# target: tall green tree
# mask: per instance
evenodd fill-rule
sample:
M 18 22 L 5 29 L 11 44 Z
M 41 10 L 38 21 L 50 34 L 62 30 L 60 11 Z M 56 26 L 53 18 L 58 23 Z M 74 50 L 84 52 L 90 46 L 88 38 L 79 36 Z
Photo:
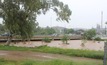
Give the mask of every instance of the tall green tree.
M 72 29 L 65 29 L 64 32 L 66 34 L 70 34 L 74 32 L 74 30 Z
M 84 39 L 91 40 L 92 40 L 92 38 L 96 36 L 96 30 L 94 29 L 89 29 L 91 30 L 87 30 L 83 35 Z
M 35 29 L 35 35 L 51 35 L 56 33 L 54 29 L 49 27 L 43 28 L 39 27 Z
M 63 3 L 58 0 L 0 0 L 0 17 L 3 18 L 3 23 L 5 24 L 6 28 L 11 35 L 8 38 L 7 46 L 8 45 L 9 45 L 11 41 L 13 35 L 20 35 L 23 40 L 28 39 L 30 39 L 32 36 L 32 34 L 34 30 L 35 26 L 37 23 L 36 24 L 36 19 L 37 15 L 41 14 L 41 13 L 45 14 L 48 10 L 52 9 L 55 13 L 56 11 L 57 16 L 58 16 L 57 20 L 65 21 L 69 22 L 71 13 L 71 11 L 68 6 L 69 5 L 64 5 Z
M 5 32 L 5 28 L 3 24 L 0 24 L 0 34 L 3 34 Z

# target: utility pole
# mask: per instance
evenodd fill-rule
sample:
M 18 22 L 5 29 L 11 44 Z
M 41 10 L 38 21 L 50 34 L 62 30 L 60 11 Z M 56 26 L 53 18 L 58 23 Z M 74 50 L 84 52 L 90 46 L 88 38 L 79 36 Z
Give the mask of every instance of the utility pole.
M 105 27 L 105 36 L 106 34 L 106 25 Z
M 104 44 L 104 56 L 103 65 L 106 65 L 107 63 L 107 40 Z
M 101 30 L 103 27 L 103 10 L 101 13 Z
M 50 26 L 52 29 L 52 15 L 50 18 Z
M 103 61 L 103 65 L 106 65 L 107 63 L 107 41 L 105 42 L 104 43 L 104 56 Z M 107 22 L 105 23 L 106 25 L 107 23 Z

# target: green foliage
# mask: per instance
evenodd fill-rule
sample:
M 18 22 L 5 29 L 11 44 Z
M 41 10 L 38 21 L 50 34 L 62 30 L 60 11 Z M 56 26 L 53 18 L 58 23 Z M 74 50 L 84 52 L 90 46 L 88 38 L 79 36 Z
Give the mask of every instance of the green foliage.
M 82 50 L 76 49 L 78 50 L 74 49 L 63 49 L 51 47 L 44 46 L 35 48 L 30 48 L 22 47 L 8 46 L 1 46 L 0 44 L 0 50 L 5 50 L 18 51 L 28 51 L 41 52 L 50 53 L 59 54 L 71 56 L 82 57 L 92 58 L 97 59 L 103 59 L 104 53 L 103 51 L 96 51 L 86 50 Z
M 70 34 L 74 32 L 74 30 L 72 29 L 64 29 L 64 33 L 66 34 Z
M 100 41 L 101 41 L 103 40 L 99 37 L 97 37 L 93 40 Z
M 55 33 L 55 30 L 51 28 L 47 27 L 45 30 L 49 36 L 50 35 L 51 35 Z
M 25 61 L 24 64 L 21 65 L 72 65 L 72 61 L 68 61 L 60 60 L 51 60 L 49 61 L 35 61 L 31 62 L 33 61 L 27 61 L 29 62 Z
M 100 60 L 94 60 L 90 61 L 92 60 L 87 60 L 83 61 L 78 59 L 78 62 L 76 59 L 75 61 L 69 60 L 59 60 L 58 59 L 54 60 L 42 61 L 26 60 L 17 62 L 19 61 L 13 61 L 7 60 L 9 61 L 6 60 L 2 60 L 5 62 L 0 63 L 0 65 L 94 65 L 92 64 L 97 65 L 103 65 L 102 61 Z M 1 58 L 0 61 L 2 61 Z
M 83 61 L 84 62 L 80 61 L 74 62 L 73 65 L 94 65 L 92 64 L 97 65 L 103 65 L 103 62 L 102 61 L 98 61 L 98 60 L 95 61 L 91 60 L 93 61 L 88 60 L 87 62 L 87 59 Z
M 5 28 L 3 24 L 0 24 L 0 34 L 3 34 L 5 32 Z
M 25 61 L 21 64 L 24 65 L 34 65 L 35 62 L 30 60 L 29 61 Z
M 47 43 L 49 43 L 53 40 L 47 37 L 45 37 L 44 39 L 43 37 L 43 41 Z
M 70 19 L 71 11 L 68 6 L 69 5 L 64 5 L 63 3 L 58 0 L 52 0 L 50 4 L 47 0 L 3 0 L 1 3 L 1 0 L 0 1 L 0 18 L 4 19 L 3 20 L 3 22 L 7 30 L 7 32 L 10 32 L 8 33 L 13 34 L 7 38 L 9 38 L 8 40 L 8 44 L 10 44 L 11 40 L 13 35 L 18 35 L 24 40 L 28 39 L 26 40 L 28 40 L 33 36 L 34 30 L 36 26 L 38 23 L 36 22 L 37 16 L 38 15 L 42 13 L 44 13 L 44 14 L 50 9 L 52 9 L 57 15 L 58 16 L 57 20 L 65 21 L 69 22 Z M 48 34 L 52 34 L 52 33 L 47 30 L 50 33 Z
M 76 49 L 78 50 L 74 49 L 63 49 L 51 47 L 47 47 L 43 46 L 44 47 L 38 47 L 39 51 L 44 52 L 50 53 L 61 54 L 70 56 L 83 57 L 91 58 L 98 59 L 103 59 L 103 53 L 105 52 L 101 51 L 96 51 L 86 50 L 82 50 Z
M 14 61 L 6 60 L 2 58 L 0 58 L 0 65 L 15 65 L 15 62 Z
M 82 29 L 78 29 L 80 30 L 74 30 L 74 32 L 73 30 L 74 34 L 80 35 L 84 33 L 85 31 Z
M 0 58 L 0 63 L 3 62 L 4 62 L 6 61 L 2 58 Z
M 61 41 L 65 44 L 68 44 L 69 36 L 65 35 L 64 35 L 61 40 L 63 40 Z
M 8 60 L 9 61 L 5 60 L 2 61 L 5 61 L 1 63 L 2 60 L 0 58 L 0 65 L 73 65 L 73 62 L 72 61 L 60 60 L 56 60 L 44 61 L 36 61 L 30 60 L 18 61 L 14 61 L 16 62 L 12 61 Z
M 88 40 L 92 40 L 92 38 L 96 36 L 96 31 L 93 29 L 89 29 L 91 30 L 88 30 L 83 34 L 83 38 Z
M 35 35 L 51 35 L 55 33 L 55 30 L 52 28 L 48 27 L 44 28 L 38 27 L 35 31 Z

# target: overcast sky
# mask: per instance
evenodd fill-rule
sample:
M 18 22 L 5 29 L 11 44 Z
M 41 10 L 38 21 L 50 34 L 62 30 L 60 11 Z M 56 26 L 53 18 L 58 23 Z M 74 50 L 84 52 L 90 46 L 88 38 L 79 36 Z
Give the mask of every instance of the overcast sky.
M 103 28 L 104 27 L 106 26 L 104 25 L 107 20 L 107 0 L 59 0 L 63 2 L 64 2 L 64 3 L 69 5 L 69 7 L 72 11 L 71 19 L 69 23 L 63 22 L 58 22 L 56 21 L 56 17 L 55 13 L 54 13 L 51 11 L 49 12 L 45 15 L 41 15 L 39 16 L 37 21 L 38 21 L 40 26 L 44 27 L 49 26 L 60 26 L 70 28 L 89 28 L 96 27 L 97 24 L 101 24 L 101 11 L 103 11 L 103 26 L 104 24 Z
M 69 23 L 63 22 L 57 22 L 56 20 L 56 16 L 54 12 L 52 11 L 49 12 L 45 15 L 39 15 L 37 18 L 38 23 L 39 21 L 39 26 L 44 27 L 49 26 L 53 27 L 51 26 L 60 26 L 70 28 L 90 28 L 94 27 L 95 28 L 97 24 L 101 24 L 101 11 L 103 11 L 103 25 L 107 20 L 107 0 L 59 0 L 63 2 L 64 2 L 64 3 L 69 5 L 69 7 L 72 11 L 71 19 Z M 105 27 L 105 26 L 106 25 L 102 26 Z

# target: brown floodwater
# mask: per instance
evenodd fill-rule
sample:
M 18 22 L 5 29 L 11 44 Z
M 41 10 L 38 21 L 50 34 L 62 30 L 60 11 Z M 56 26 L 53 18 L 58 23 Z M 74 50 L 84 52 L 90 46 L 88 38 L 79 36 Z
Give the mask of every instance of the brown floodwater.
M 69 40 L 68 43 L 70 44 L 63 44 L 63 42 L 59 40 L 57 41 L 53 41 L 49 43 L 47 43 L 40 41 L 32 41 L 24 43 L 22 42 L 17 42 L 16 44 L 12 43 L 11 46 L 25 47 L 36 47 L 46 45 L 50 47 L 55 47 L 69 49 L 81 49 L 90 50 L 94 50 L 98 51 L 99 50 L 103 51 L 104 49 L 104 41 L 99 41 L 101 42 L 97 41 L 90 41 L 76 40 Z M 83 44 L 82 45 L 82 43 L 83 43 Z

